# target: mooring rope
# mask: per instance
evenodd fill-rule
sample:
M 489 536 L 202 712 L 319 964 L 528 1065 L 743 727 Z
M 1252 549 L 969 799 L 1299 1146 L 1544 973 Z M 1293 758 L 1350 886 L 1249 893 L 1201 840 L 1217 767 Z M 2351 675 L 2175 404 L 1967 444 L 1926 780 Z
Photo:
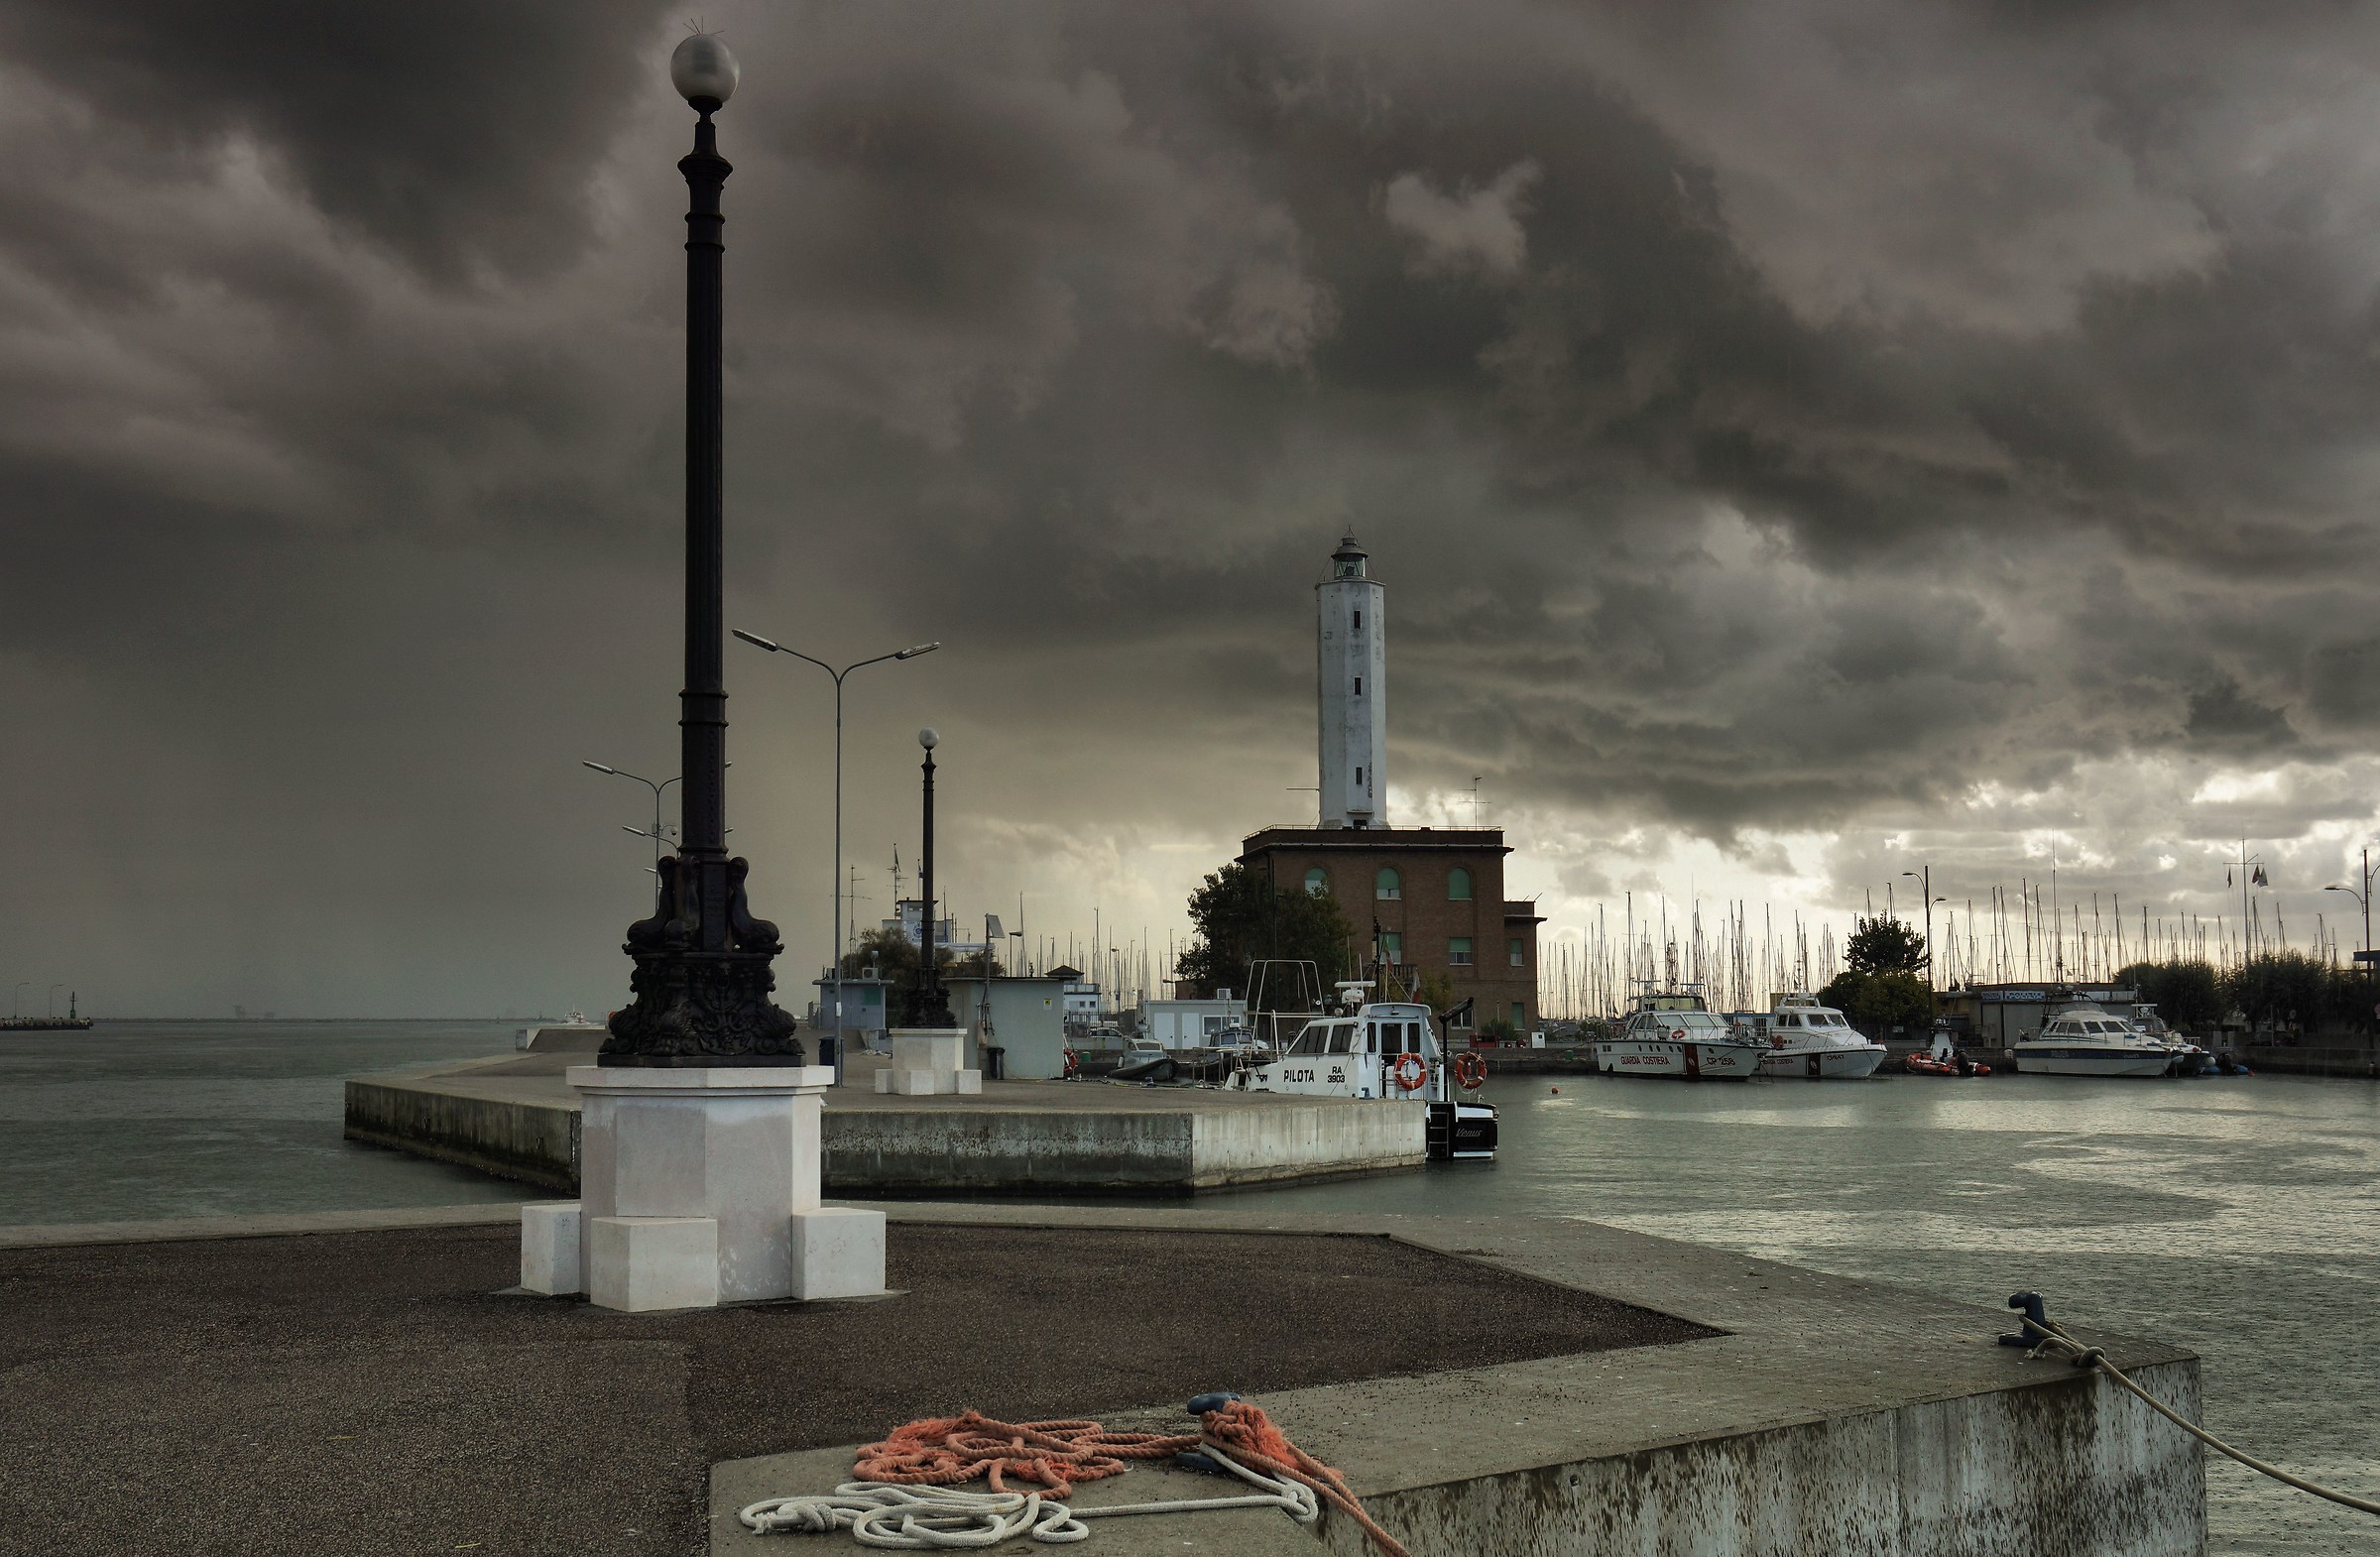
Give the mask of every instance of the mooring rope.
M 2130 1393 L 2199 1440 L 2240 1464 L 2298 1490 L 2367 1513 L 2380 1514 L 2380 1503 L 2329 1489 L 2295 1475 L 2229 1445 L 2152 1395 L 2107 1360 L 2103 1349 L 2081 1342 L 2057 1322 L 2048 1318 L 2037 1293 L 2020 1293 L 2010 1298 L 2008 1306 L 2024 1310 L 2021 1320 L 2027 1332 L 2041 1337 L 2026 1355 L 2035 1359 L 2054 1353 L 2065 1357 L 2077 1368 L 2096 1368 Z
M 832 1494 L 767 1498 L 740 1509 L 739 1521 L 755 1534 L 850 1532 L 863 1545 L 903 1550 L 991 1546 L 1021 1534 L 1050 1545 L 1086 1539 L 1085 1518 L 1246 1507 L 1276 1507 L 1302 1525 L 1319 1521 L 1324 1500 L 1349 1515 L 1388 1557 L 1410 1556 L 1363 1507 L 1341 1474 L 1295 1447 L 1259 1408 L 1233 1395 L 1199 1397 L 1201 1432 L 1194 1434 L 1111 1433 L 1092 1420 L 1008 1423 L 974 1413 L 915 1421 L 860 1451 L 855 1471 L 863 1479 L 839 1485 Z M 1082 1507 L 1066 1503 L 1074 1484 L 1122 1474 L 1130 1459 L 1150 1459 L 1186 1454 L 1246 1482 L 1255 1491 L 1238 1496 Z M 1007 1491 L 1003 1477 L 1039 1483 L 1051 1493 Z M 952 1485 L 981 1476 L 993 1491 L 977 1492 Z

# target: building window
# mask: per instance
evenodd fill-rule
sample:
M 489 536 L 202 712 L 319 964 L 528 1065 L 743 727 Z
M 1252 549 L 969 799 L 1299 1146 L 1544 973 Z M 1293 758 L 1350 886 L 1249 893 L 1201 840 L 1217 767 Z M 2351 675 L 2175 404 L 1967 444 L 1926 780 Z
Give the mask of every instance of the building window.
M 1320 866 L 1308 870 L 1304 877 L 1304 887 L 1309 896 L 1318 897 L 1326 895 L 1330 892 L 1329 880 L 1326 872 Z
M 1354 678 L 1354 695 L 1361 697 L 1363 690 L 1363 679 L 1359 676 Z
M 1360 766 L 1355 769 L 1355 781 L 1359 786 L 1363 784 L 1364 780 L 1364 769 Z
M 1401 932 L 1383 931 L 1380 937 L 1382 959 L 1393 965 L 1402 965 Z
M 1467 937 L 1450 938 L 1449 947 L 1449 964 L 1455 967 L 1470 967 L 1474 965 L 1473 941 Z
M 1525 1006 L 1522 1002 L 1513 1002 L 1510 1008 L 1510 1022 L 1513 1028 L 1517 1030 L 1526 1026 Z
M 1362 627 L 1362 614 L 1360 610 L 1353 612 L 1352 625 L 1354 631 L 1360 632 Z
M 1473 883 L 1471 875 L 1466 869 L 1458 867 L 1449 872 L 1447 895 L 1449 900 L 1466 901 L 1473 899 Z
M 1394 868 L 1384 867 L 1377 872 L 1375 879 L 1375 898 L 1381 899 L 1401 899 L 1401 881 L 1398 873 Z
M 1514 968 L 1521 968 L 1525 966 L 1525 942 L 1520 938 L 1510 938 L 1507 943 L 1509 965 Z

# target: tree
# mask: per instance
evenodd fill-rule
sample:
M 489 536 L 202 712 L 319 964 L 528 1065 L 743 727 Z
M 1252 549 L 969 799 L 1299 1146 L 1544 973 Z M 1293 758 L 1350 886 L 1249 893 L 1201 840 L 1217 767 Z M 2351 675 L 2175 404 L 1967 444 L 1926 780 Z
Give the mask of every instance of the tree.
M 1917 974 L 1927 967 L 1929 959 L 1922 934 L 1897 918 L 1879 915 L 1857 917 L 1844 955 L 1848 969 L 1865 974 Z
M 890 981 L 903 984 L 920 968 L 920 948 L 901 929 L 878 926 L 862 931 L 857 948 L 844 956 L 842 970 L 846 977 L 863 975 L 873 968 Z M 955 957 L 948 946 L 937 946 L 936 964 L 945 977 L 981 977 L 988 954 L 979 951 L 963 958 Z M 1005 971 L 996 956 L 990 958 L 992 975 L 998 976 Z
M 2299 951 L 2258 954 L 2224 975 L 2222 985 L 2230 1003 L 2246 1017 L 2252 1030 L 2261 1026 L 2277 1030 L 2285 1025 L 2310 1024 L 2324 1013 L 2329 970 L 2316 958 Z
M 1817 994 L 1821 1004 L 1841 1010 L 1853 1025 L 1872 1035 L 1895 1027 L 1926 1026 L 1933 1018 L 1933 994 L 1914 973 L 1899 971 L 1876 973 L 1853 969 L 1838 976 Z
M 2139 962 L 2118 970 L 2114 983 L 2136 989 L 2139 1001 L 2156 1006 L 2159 1016 L 2177 1032 L 2203 1033 L 2213 1030 L 2229 1008 L 2214 968 L 2202 961 L 2178 959 L 2170 962 Z
M 1255 959 L 1271 957 L 1312 962 L 1326 987 L 1345 969 L 1351 934 L 1347 920 L 1330 894 L 1310 894 L 1302 888 L 1278 891 L 1263 873 L 1234 861 L 1207 876 L 1189 899 L 1188 910 L 1195 939 L 1176 963 L 1177 980 L 1206 996 L 1221 988 L 1240 989 L 1247 984 L 1249 964 Z M 1269 1002 L 1294 1000 L 1301 992 L 1269 980 L 1264 995 Z

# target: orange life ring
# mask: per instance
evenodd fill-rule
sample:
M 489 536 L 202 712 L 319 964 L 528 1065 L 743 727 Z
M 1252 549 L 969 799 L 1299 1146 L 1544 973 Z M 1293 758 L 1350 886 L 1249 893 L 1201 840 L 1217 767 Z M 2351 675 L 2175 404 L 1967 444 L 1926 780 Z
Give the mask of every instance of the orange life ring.
M 1465 1090 L 1476 1090 L 1484 1085 L 1488 1072 L 1483 1058 L 1476 1053 L 1466 1052 L 1457 1056 L 1452 1064 L 1456 1080 Z
M 1409 1053 L 1398 1055 L 1391 1069 L 1391 1073 L 1397 1085 L 1401 1090 L 1409 1092 L 1421 1088 L 1426 1080 L 1426 1068 L 1419 1055 Z
M 1685 1028 L 1681 1027 L 1672 1030 L 1670 1035 L 1673 1040 L 1683 1040 L 1688 1036 Z

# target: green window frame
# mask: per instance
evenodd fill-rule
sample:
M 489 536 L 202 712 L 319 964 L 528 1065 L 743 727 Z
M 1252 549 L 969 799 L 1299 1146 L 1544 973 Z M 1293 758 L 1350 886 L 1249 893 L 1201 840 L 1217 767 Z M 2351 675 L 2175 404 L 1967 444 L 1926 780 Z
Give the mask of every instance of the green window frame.
M 1450 939 L 1448 957 L 1450 966 L 1467 968 L 1474 965 L 1473 940 L 1469 937 L 1456 937 Z
M 1450 901 L 1472 901 L 1474 897 L 1473 877 L 1466 868 L 1457 867 L 1449 871 L 1447 897 Z

